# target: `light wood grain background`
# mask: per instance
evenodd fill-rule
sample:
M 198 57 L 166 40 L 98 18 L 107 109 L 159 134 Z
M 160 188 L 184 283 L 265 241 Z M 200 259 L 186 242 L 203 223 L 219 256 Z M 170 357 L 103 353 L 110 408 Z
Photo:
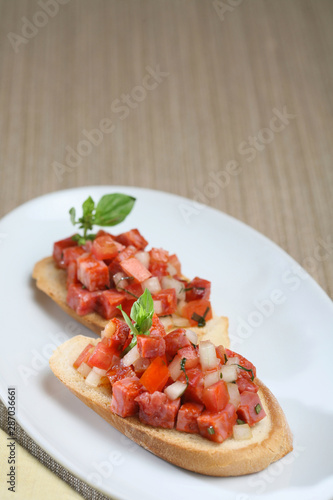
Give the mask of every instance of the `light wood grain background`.
M 36 0 L 0 0 L 0 217 L 24 202 L 42 194 L 71 187 L 100 184 L 144 186 L 199 199 L 249 224 L 279 244 L 310 272 L 329 295 L 333 298 L 333 118 L 333 2 L 329 0 L 130 0 L 62 0 L 52 14 L 46 14 Z M 102 134 L 102 141 L 77 160 L 77 166 L 69 166 L 66 148 L 82 149 L 85 131 L 98 128 L 104 118 L 112 121 L 114 131 Z M 231 175 L 226 185 L 212 184 L 212 174 L 224 176 L 232 161 L 237 162 L 237 175 Z M 272 130 L 274 110 L 290 114 L 279 131 Z M 244 151 L 252 137 L 259 141 L 252 153 Z M 159 70 L 164 76 L 157 77 L 156 87 L 148 72 Z M 325 241 L 328 249 L 317 252 L 320 241 Z

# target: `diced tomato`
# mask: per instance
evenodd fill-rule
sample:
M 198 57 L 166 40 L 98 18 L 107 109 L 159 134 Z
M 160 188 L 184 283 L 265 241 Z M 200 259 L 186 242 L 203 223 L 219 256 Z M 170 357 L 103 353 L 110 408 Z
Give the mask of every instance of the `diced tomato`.
M 140 283 L 151 277 L 151 274 L 147 269 L 139 260 L 134 257 L 131 257 L 127 259 L 120 262 L 120 266 L 125 273 L 129 276 L 133 277 L 135 279 Z
M 108 268 L 104 262 L 97 260 L 92 254 L 86 253 L 77 258 L 77 276 L 80 282 L 90 291 L 103 290 L 109 287 L 109 273 Z
M 110 382 L 111 386 L 116 382 L 124 378 L 132 378 L 136 377 L 136 375 L 134 371 L 131 367 L 126 367 L 119 362 L 117 363 L 112 365 L 111 367 L 106 374 Z
M 154 313 L 152 319 L 152 325 L 150 329 L 150 336 L 153 337 L 164 337 L 165 335 L 165 329 L 158 316 Z
M 214 412 L 218 412 L 224 409 L 228 403 L 230 398 L 229 395 L 226 383 L 221 380 L 214 384 L 204 389 L 202 396 L 202 400 L 207 410 Z
M 63 259 L 65 267 L 68 268 L 68 266 L 73 262 L 77 263 L 76 262 L 77 258 L 84 254 L 85 253 L 84 249 L 80 246 L 70 246 L 72 247 L 65 248 L 63 251 Z
M 212 310 L 210 301 L 205 299 L 198 300 L 194 300 L 185 304 L 182 310 L 182 315 L 189 320 L 191 326 L 200 326 L 200 318 L 203 318 L 204 321 L 209 321 L 212 317 Z
M 211 282 L 201 278 L 196 277 L 186 285 L 186 301 L 189 302 L 195 300 L 204 299 L 209 300 L 210 296 L 211 286 Z
M 115 238 L 118 242 L 126 246 L 130 245 L 136 247 L 136 249 L 143 250 L 148 244 L 148 243 L 138 230 L 139 229 L 133 229 L 131 230 L 123 233 L 119 235 Z
M 254 392 L 258 392 L 259 388 L 257 385 L 246 378 L 242 377 L 238 377 L 237 381 L 236 382 L 240 393 L 244 392 L 245 391 Z
M 169 289 L 164 289 L 157 293 L 152 296 L 154 301 L 160 301 L 162 305 L 162 311 L 160 314 L 161 316 L 173 314 L 176 311 L 177 307 L 177 302 L 176 291 L 173 287 Z
M 250 391 L 245 391 L 240 394 L 241 400 L 240 404 L 237 410 L 238 417 L 245 422 L 250 426 L 252 426 L 256 423 L 263 419 L 266 415 L 261 403 L 260 399 L 257 393 Z
M 169 377 L 169 372 L 166 361 L 164 357 L 156 357 L 151 363 L 140 378 L 140 381 L 145 388 L 151 393 L 153 393 L 156 391 L 161 391 L 164 387 Z
M 61 240 L 60 240 L 54 243 L 53 248 L 53 258 L 58 266 L 58 267 L 63 268 L 65 268 L 63 257 L 63 250 L 69 247 L 77 246 L 77 242 L 73 240 L 72 236 Z
M 197 367 L 199 363 L 199 356 L 195 348 L 191 345 L 182 348 L 178 350 L 178 355 L 181 359 L 185 358 L 186 359 L 185 364 L 185 369 L 192 369 Z
M 216 354 L 218 359 L 219 357 L 220 362 L 222 365 L 226 363 L 226 356 L 225 349 L 223 345 L 221 345 L 216 347 Z
M 188 378 L 188 385 L 186 390 L 184 396 L 185 401 L 192 402 L 203 403 L 202 398 L 204 387 L 204 380 L 202 371 L 198 368 L 193 368 L 195 369 L 186 370 L 186 374 Z M 184 373 L 182 373 L 178 380 L 185 382 L 186 378 Z
M 163 338 L 159 338 L 143 335 L 138 335 L 137 340 L 138 350 L 141 357 L 150 359 L 155 358 L 159 356 L 164 356 L 165 352 L 165 342 Z
M 176 427 L 177 430 L 189 433 L 199 433 L 199 427 L 198 429 L 197 419 L 200 415 L 204 409 L 204 405 L 195 403 L 184 403 L 180 408 L 178 412 Z
M 115 275 L 117 273 L 122 271 L 120 264 L 121 261 L 127 259 L 131 257 L 137 252 L 137 248 L 133 246 L 128 246 L 117 255 L 112 261 L 109 265 L 109 272 L 111 277 Z
M 166 345 L 166 354 L 172 358 L 176 355 L 178 350 L 184 347 L 192 346 L 190 342 L 186 335 L 186 330 L 179 328 L 169 333 L 164 337 Z
M 137 413 L 139 405 L 135 400 L 143 391 L 142 386 L 138 380 L 133 378 L 124 378 L 114 383 L 112 388 L 111 411 L 122 417 L 126 417 L 135 415 Z
M 103 260 L 112 259 L 118 255 L 125 247 L 121 244 L 113 239 L 110 235 L 106 234 L 95 238 L 93 242 L 92 249 L 92 254 L 99 260 Z
M 78 280 L 77 277 L 77 265 L 76 261 L 72 261 L 67 267 L 67 275 L 66 284 L 67 288 L 72 284 L 79 284 L 82 288 L 82 286 Z
M 211 412 L 206 410 L 198 417 L 197 421 L 200 433 L 204 437 L 215 442 L 221 443 L 225 440 L 232 435 L 233 426 L 236 424 L 237 416 L 235 408 L 232 404 L 227 404 L 224 410 L 217 412 Z
M 100 315 L 106 319 L 110 319 L 114 317 L 118 312 L 117 307 L 124 302 L 125 298 L 124 294 L 113 289 L 100 292 L 96 305 L 95 309 Z
M 88 361 L 89 366 L 93 366 L 104 370 L 108 370 L 111 365 L 113 357 L 117 351 L 115 348 L 111 348 L 102 342 L 99 342 L 96 346 L 90 357 Z
M 239 359 L 239 364 L 245 368 L 246 368 L 246 370 L 240 369 L 239 372 L 239 377 L 242 377 L 251 380 L 255 378 L 256 376 L 256 369 L 254 365 L 244 357 L 240 355 L 235 352 L 228 349 L 226 349 L 227 358 L 238 357 Z
M 92 344 L 88 344 L 81 353 L 73 364 L 73 367 L 77 369 L 81 364 L 83 362 L 87 363 L 88 364 L 87 362 L 91 354 L 94 349 L 94 347 Z
M 173 401 L 169 400 L 167 396 L 163 393 L 157 391 L 152 394 L 146 392 L 137 397 L 136 400 L 139 404 L 139 418 L 141 422 L 154 426 L 154 427 L 173 428 L 175 424 L 175 420 L 180 406 L 180 398 Z
M 164 276 L 169 274 L 167 267 L 169 259 L 169 253 L 165 250 L 161 248 L 153 248 L 149 251 L 150 257 L 149 270 L 153 276 L 157 276 L 159 277 Z
M 168 259 L 168 263 L 172 265 L 175 269 L 177 273 L 177 275 L 181 276 L 181 264 L 176 254 L 171 254 Z
M 68 288 L 66 302 L 78 315 L 82 316 L 91 313 L 95 310 L 98 298 L 100 292 L 91 292 L 85 289 L 82 289 L 82 284 L 71 284 Z

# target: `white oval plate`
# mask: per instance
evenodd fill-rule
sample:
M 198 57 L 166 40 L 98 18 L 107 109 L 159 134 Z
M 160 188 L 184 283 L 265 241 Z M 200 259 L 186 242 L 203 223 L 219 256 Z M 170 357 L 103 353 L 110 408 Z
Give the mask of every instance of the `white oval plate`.
M 2 341 L 0 375 L 0 395 L 7 404 L 7 387 L 17 387 L 17 420 L 31 437 L 47 452 L 71 472 L 113 498 L 127 500 L 137 498 L 168 500 L 179 492 L 191 491 L 191 499 L 251 500 L 257 498 L 284 499 L 331 499 L 333 492 L 333 377 L 332 363 L 333 341 L 333 306 L 331 300 L 308 274 L 279 247 L 246 225 L 220 212 L 171 194 L 139 188 L 112 186 L 98 186 L 60 191 L 37 198 L 19 207 L 0 221 L 0 273 L 2 284 L 0 292 Z M 184 274 L 190 277 L 201 276 L 212 281 L 212 303 L 216 313 L 229 316 L 231 345 L 255 363 L 259 376 L 275 394 L 284 410 L 294 435 L 294 452 L 261 473 L 237 478 L 212 478 L 189 472 L 166 463 L 124 437 L 72 395 L 52 374 L 48 365 L 48 358 L 56 345 L 78 333 L 95 336 L 64 313 L 46 296 L 35 287 L 31 274 L 35 262 L 52 253 L 52 243 L 73 233 L 67 210 L 73 205 L 78 209 L 89 194 L 96 202 L 103 194 L 119 191 L 135 196 L 137 200 L 134 211 L 114 230 L 119 233 L 137 226 L 152 246 L 162 247 L 177 254 L 183 264 Z M 333 249 L 322 247 L 316 251 L 317 241 L 308 256 L 322 258 Z

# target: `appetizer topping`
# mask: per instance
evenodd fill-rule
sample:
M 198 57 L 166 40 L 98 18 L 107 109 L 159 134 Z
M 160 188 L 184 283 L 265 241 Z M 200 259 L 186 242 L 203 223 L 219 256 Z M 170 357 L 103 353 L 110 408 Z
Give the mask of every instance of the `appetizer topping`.
M 189 340 L 186 330 L 179 328 L 167 334 L 161 322 L 154 312 L 153 301 L 150 291 L 146 289 L 139 299 L 132 305 L 130 317 L 120 308 L 126 323 L 114 317 L 108 324 L 102 334 L 102 339 L 95 347 L 90 343 L 75 361 L 74 366 L 89 386 L 96 387 L 100 385 L 109 386 L 112 391 L 110 410 L 122 417 L 137 416 L 141 422 L 155 427 L 172 428 L 182 432 L 196 433 L 207 439 L 220 443 L 231 437 L 237 440 L 252 438 L 252 427 L 266 416 L 258 394 L 258 387 L 255 382 L 256 370 L 253 364 L 240 355 L 222 346 L 215 347 L 209 340 L 199 342 L 193 335 L 189 336 L 195 343 Z
M 54 243 L 53 256 L 56 266 L 67 271 L 67 304 L 80 316 L 96 312 L 106 319 L 121 315 L 119 305 L 128 316 L 132 306 L 145 290 L 149 291 L 152 297 L 152 305 L 156 314 L 163 317 L 168 330 L 193 326 L 203 328 L 212 317 L 212 309 L 210 301 L 211 282 L 197 276 L 190 281 L 184 278 L 181 273 L 181 265 L 177 256 L 162 248 L 146 249 L 148 242 L 136 228 L 117 235 L 110 234 L 104 230 L 93 232 L 94 226 L 113 226 L 124 220 L 134 206 L 135 198 L 123 194 L 113 193 L 102 197 L 96 205 L 92 197 L 87 197 L 82 206 L 82 216 L 77 218 L 74 206 L 69 210 L 71 222 L 83 231 Z M 196 333 L 187 333 L 190 343 L 197 345 Z

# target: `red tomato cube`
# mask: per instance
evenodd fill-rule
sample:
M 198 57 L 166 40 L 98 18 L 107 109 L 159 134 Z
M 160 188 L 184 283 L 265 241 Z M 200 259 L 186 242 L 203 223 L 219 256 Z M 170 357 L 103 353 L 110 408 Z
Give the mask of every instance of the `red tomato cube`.
M 131 367 L 127 367 L 123 366 L 120 362 L 117 363 L 112 365 L 110 369 L 108 371 L 106 375 L 108 378 L 112 387 L 115 382 L 116 382 L 125 378 L 137 378 L 135 373 Z
M 189 302 L 194 300 L 205 299 L 209 300 L 210 296 L 211 286 L 211 282 L 204 279 L 198 278 L 200 277 L 196 277 L 186 285 L 186 301 Z
M 153 295 L 152 297 L 154 301 L 160 301 L 162 310 L 161 311 L 160 316 L 168 315 L 172 314 L 176 311 L 177 307 L 177 302 L 176 291 L 173 287 L 169 289 L 164 289 L 159 292 L 158 293 Z
M 92 250 L 92 254 L 99 260 L 103 260 L 112 259 L 118 255 L 125 247 L 121 244 L 113 239 L 110 235 L 106 234 L 98 237 L 93 241 Z
M 103 261 L 98 261 L 92 254 L 86 253 L 77 259 L 77 275 L 78 279 L 89 291 L 104 290 L 109 286 L 109 273 L 108 268 Z
M 165 352 L 165 342 L 163 338 L 159 338 L 148 336 L 142 335 L 138 335 L 137 340 L 138 350 L 141 357 L 150 359 L 159 356 L 164 356 Z
M 219 412 L 211 412 L 206 410 L 198 417 L 197 421 L 199 429 L 200 434 L 204 437 L 215 442 L 221 443 L 225 440 L 232 435 L 233 427 L 236 424 L 237 416 L 235 408 L 232 404 L 228 404 L 225 409 Z
M 182 315 L 187 318 L 192 326 L 200 326 L 201 321 L 204 323 L 212 318 L 212 310 L 210 301 L 205 299 L 200 299 L 198 300 L 194 300 L 190 302 L 186 303 L 182 310 Z
M 112 388 L 111 411 L 122 417 L 126 417 L 135 415 L 138 410 L 138 403 L 134 400 L 141 394 L 143 390 L 142 386 L 138 380 L 133 378 L 125 378 L 114 383 Z
M 178 412 L 176 428 L 179 431 L 190 433 L 199 433 L 199 428 L 197 422 L 198 417 L 200 416 L 204 408 L 204 405 L 195 403 L 184 403 L 180 408 Z
M 142 250 L 146 247 L 148 243 L 138 230 L 139 229 L 133 229 L 131 230 L 123 233 L 119 235 L 115 238 L 117 241 L 123 245 L 128 246 L 133 246 L 137 249 Z
M 116 348 L 111 348 L 107 345 L 100 341 L 96 346 L 91 355 L 88 361 L 89 366 L 95 367 L 100 369 L 107 370 L 110 368 L 112 361 L 113 357 L 116 353 Z
M 224 409 L 228 403 L 230 398 L 229 395 L 226 383 L 221 380 L 214 384 L 204 389 L 202 396 L 202 400 L 207 410 L 214 412 L 218 412 Z
M 139 260 L 134 257 L 131 257 L 127 259 L 120 262 L 120 266 L 123 271 L 129 276 L 133 277 L 135 279 L 140 283 L 151 277 L 151 273 L 147 269 Z
M 92 344 L 88 344 L 81 353 L 73 364 L 73 367 L 77 369 L 82 363 L 83 362 L 87 364 L 88 364 L 88 360 L 94 349 L 94 347 Z
M 256 392 L 249 391 L 245 391 L 240 394 L 241 400 L 240 404 L 237 410 L 238 417 L 242 420 L 246 422 L 249 426 L 253 426 L 256 423 L 263 419 L 266 415 L 261 403 L 259 396 Z
M 202 371 L 198 368 L 194 368 L 186 371 L 186 374 L 188 378 L 188 385 L 186 390 L 184 394 L 184 400 L 190 402 L 203 403 L 202 398 L 204 387 L 204 379 Z M 184 373 L 182 373 L 178 380 L 185 382 L 186 378 Z
M 66 302 L 78 315 L 82 316 L 93 312 L 96 306 L 98 298 L 100 292 L 91 292 L 85 289 L 82 289 L 82 285 L 71 284 L 68 288 Z
M 164 357 L 156 357 L 151 363 L 140 378 L 140 381 L 145 388 L 151 393 L 153 393 L 156 391 L 160 391 L 163 389 L 169 378 L 169 372 L 166 361 Z

